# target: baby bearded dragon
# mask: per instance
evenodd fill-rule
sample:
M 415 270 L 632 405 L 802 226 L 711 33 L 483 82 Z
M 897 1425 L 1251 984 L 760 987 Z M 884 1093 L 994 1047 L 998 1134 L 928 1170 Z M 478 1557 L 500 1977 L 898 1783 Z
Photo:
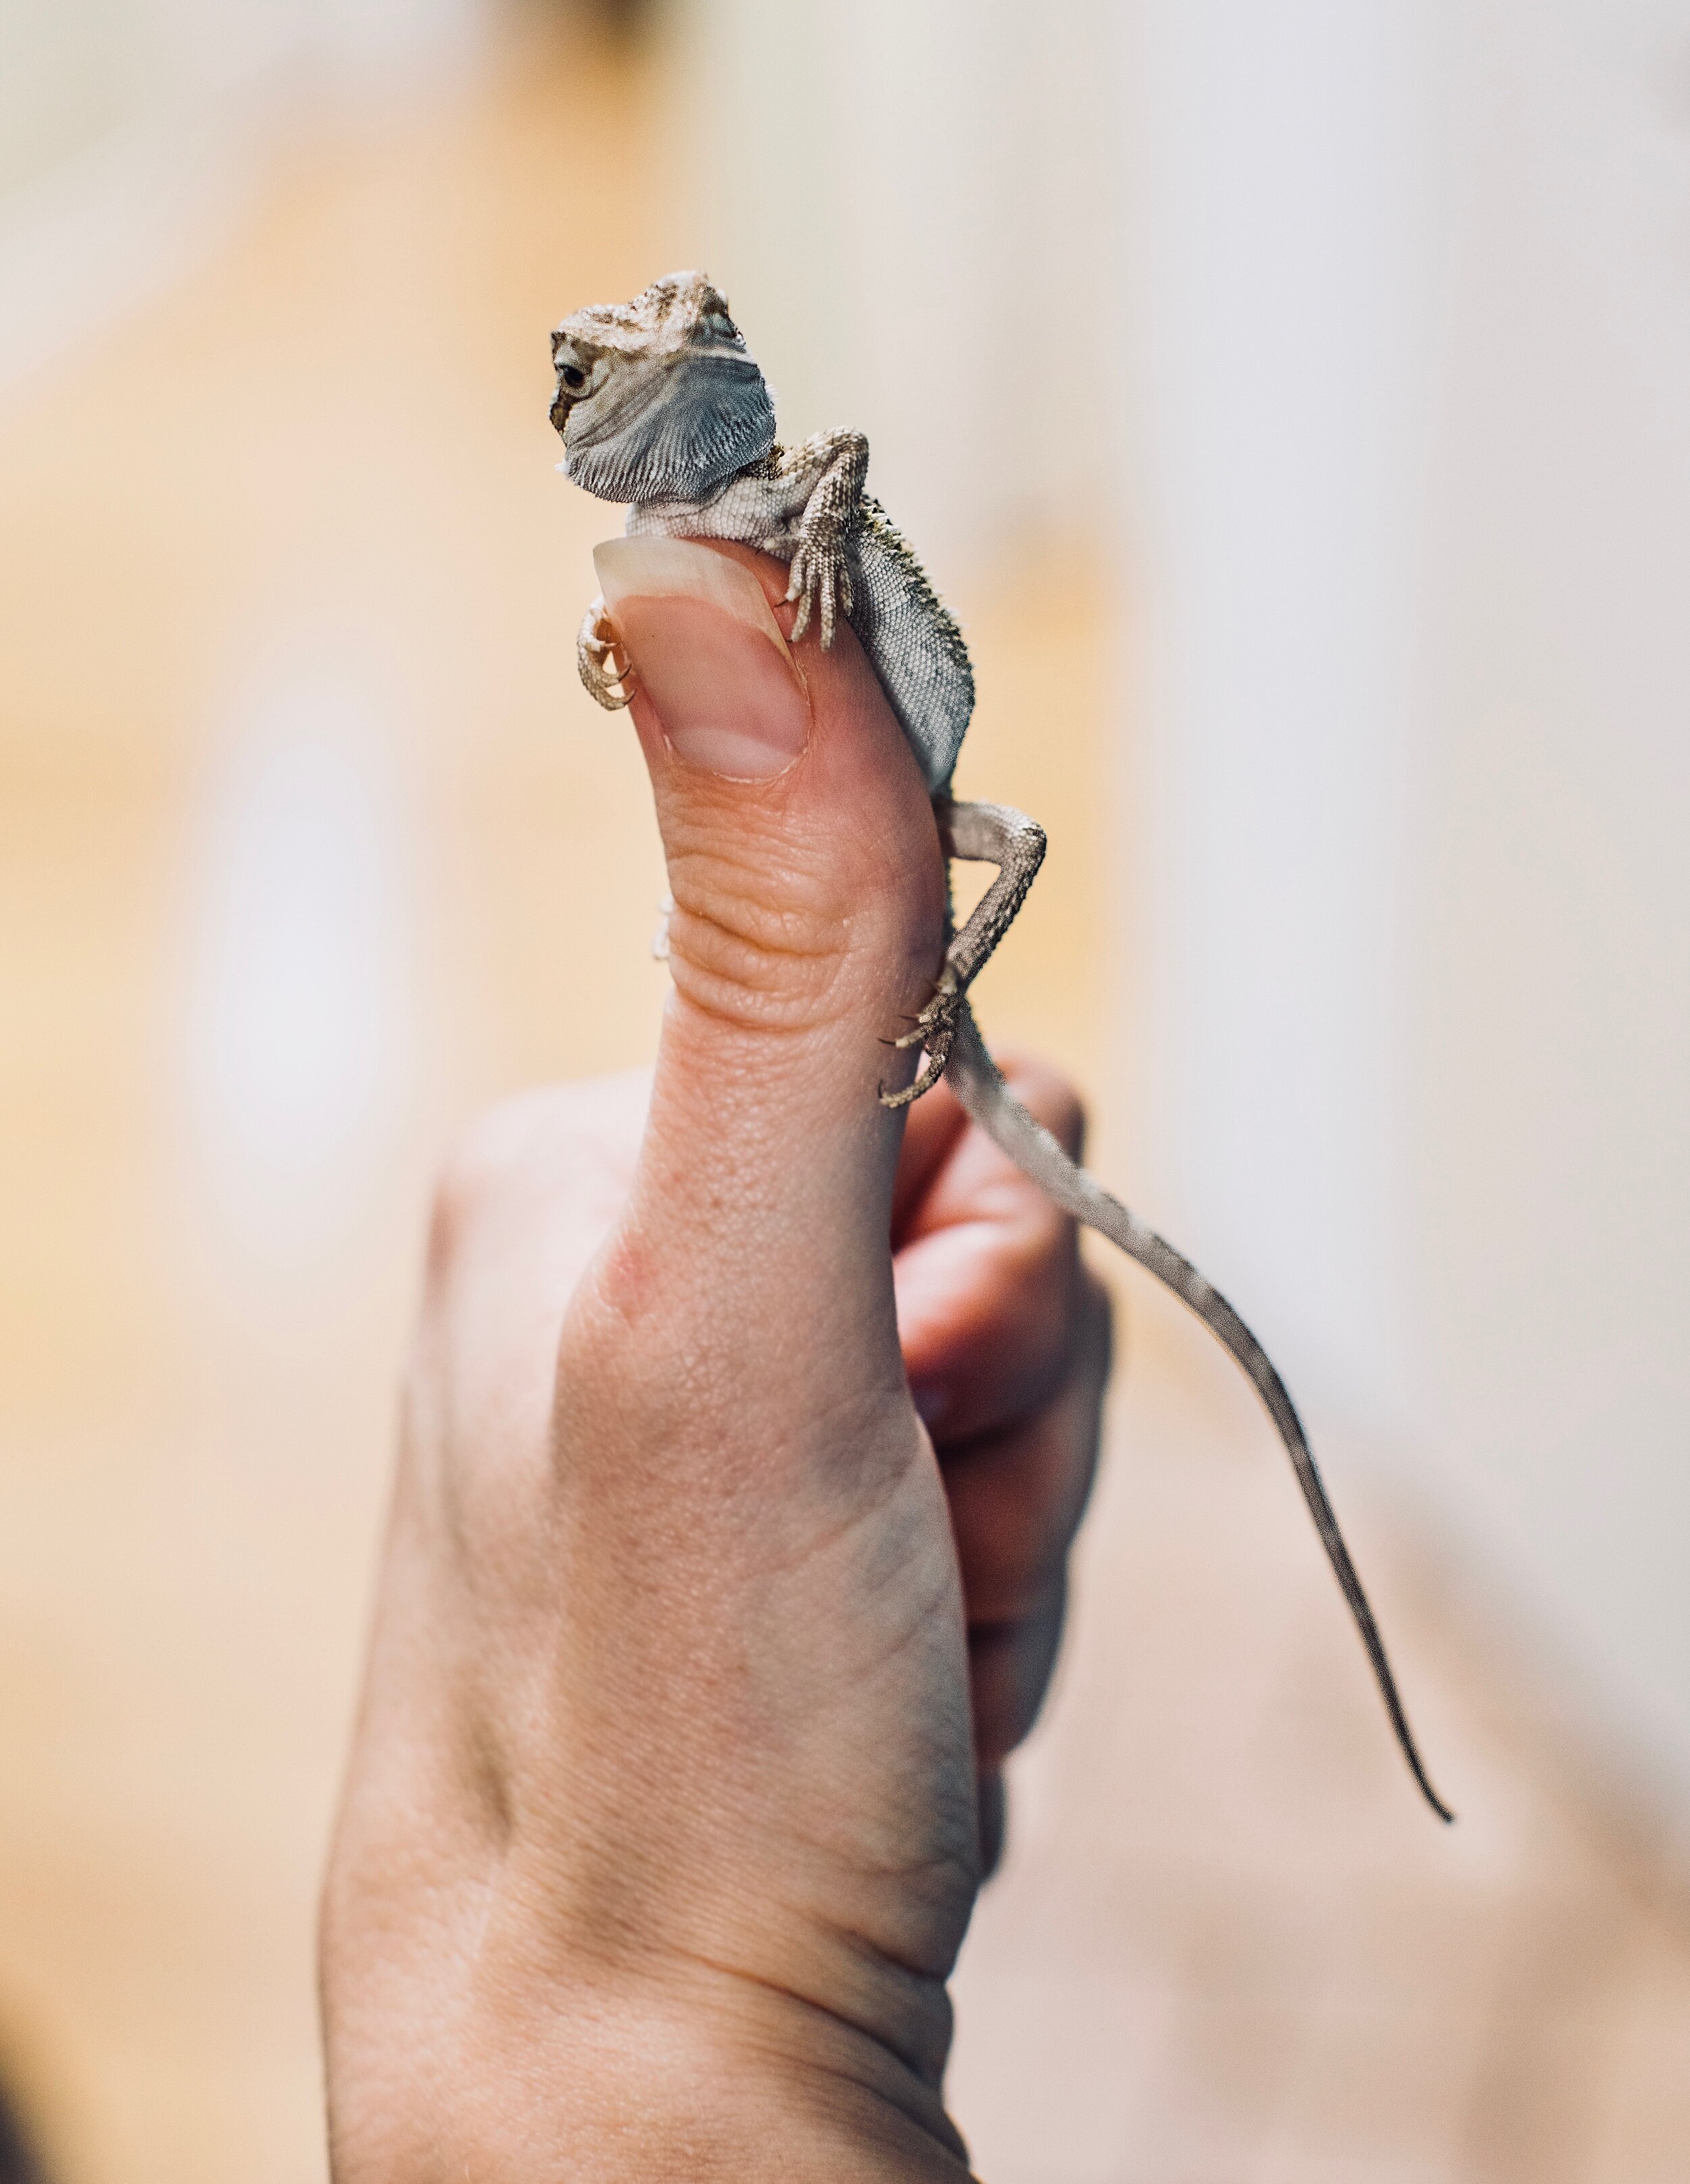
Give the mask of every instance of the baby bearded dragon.
M 1016 916 L 1045 854 L 1045 834 L 1033 821 L 1005 806 L 954 800 L 949 785 L 974 704 L 973 677 L 965 642 L 909 546 L 864 488 L 869 449 L 863 434 L 837 431 L 786 448 L 777 442 L 772 397 L 719 291 L 696 270 L 664 276 L 627 304 L 588 307 L 566 318 L 551 337 L 557 389 L 549 417 L 564 443 L 561 471 L 596 496 L 629 505 L 626 532 L 742 542 L 789 563 L 794 644 L 816 619 L 821 645 L 831 646 L 842 614 L 853 626 L 926 777 L 946 857 L 994 863 L 998 874 L 959 932 L 951 931 L 932 1000 L 893 1045 L 925 1050 L 920 1073 L 906 1090 L 881 1095 L 889 1107 L 914 1100 L 947 1073 L 969 1116 L 1065 1212 L 1099 1231 L 1159 1279 L 1196 1312 L 1248 1374 L 1276 1425 L 1328 1558 L 1358 1627 L 1398 1743 L 1424 1797 L 1443 1820 L 1454 1818 L 1431 1786 L 1405 1717 L 1381 1641 L 1291 1398 L 1266 1353 L 1237 1313 L 1191 1263 L 1075 1163 L 1015 1099 L 989 1056 L 966 1000 L 968 989 Z M 600 598 L 588 609 L 577 645 L 581 675 L 589 693 L 609 709 L 628 703 L 632 668 Z

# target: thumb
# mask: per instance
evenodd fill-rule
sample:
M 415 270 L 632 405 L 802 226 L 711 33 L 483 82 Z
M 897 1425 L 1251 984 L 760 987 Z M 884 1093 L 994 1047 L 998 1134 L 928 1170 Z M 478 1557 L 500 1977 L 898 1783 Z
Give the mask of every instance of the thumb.
M 709 1270 L 709 1295 L 763 1325 L 812 1330 L 867 1311 L 897 1369 L 887 1239 L 902 1119 L 880 1105 L 877 1090 L 910 1066 L 885 1044 L 928 999 L 942 942 L 943 871 L 930 801 L 916 762 L 848 625 L 824 651 L 814 638 L 792 647 L 785 566 L 745 549 L 637 537 L 601 545 L 595 557 L 608 610 L 634 666 L 632 713 L 651 777 L 674 903 L 668 935 L 673 989 L 663 1027 L 650 1117 L 629 1212 L 666 1263 Z
M 825 652 L 814 638 L 792 647 L 784 565 L 748 549 L 653 537 L 605 543 L 595 557 L 608 610 L 633 662 L 633 716 L 650 774 L 675 906 L 668 931 L 672 991 L 653 1092 L 653 1155 L 708 1181 L 714 1210 L 764 1206 L 868 1236 L 883 1259 L 899 1128 L 877 1099 L 879 1086 L 909 1066 L 884 1044 L 927 999 L 941 949 L 944 870 L 920 772 L 848 624 Z
M 551 1443 L 557 1497 L 548 1511 L 546 1691 L 562 1693 L 568 1833 L 549 1867 L 577 1886 L 595 1951 L 634 1948 L 629 1964 L 683 1963 L 681 1994 L 705 1970 L 746 1973 L 718 2021 L 746 2024 L 762 2058 L 795 2039 L 768 1997 L 798 1998 L 794 2024 L 818 2031 L 823 2104 L 875 2093 L 946 2145 L 947 2161 L 888 2159 L 910 2176 L 955 2160 L 937 2092 L 950 2017 L 942 1991 L 971 1905 L 979 1851 L 964 1599 L 942 1477 L 909 1396 L 897 1338 L 889 1217 L 903 1118 L 876 1097 L 895 1056 L 881 1042 L 926 1001 L 938 961 L 945 902 L 937 830 L 920 770 L 854 638 L 792 645 L 785 567 L 742 549 L 637 538 L 599 549 L 598 573 L 634 678 L 633 709 L 669 867 L 672 977 L 643 1140 L 620 1217 L 571 1299 L 559 1340 Z

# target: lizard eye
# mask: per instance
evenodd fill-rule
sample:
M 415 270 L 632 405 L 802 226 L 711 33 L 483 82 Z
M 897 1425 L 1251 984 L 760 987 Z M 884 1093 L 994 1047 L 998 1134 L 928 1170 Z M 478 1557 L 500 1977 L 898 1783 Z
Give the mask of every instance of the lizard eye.
M 579 366 L 572 364 L 563 364 L 559 368 L 559 376 L 561 383 L 573 392 L 577 392 L 586 386 L 587 376 Z
M 741 338 L 738 330 L 730 317 L 723 313 L 706 313 L 699 321 L 701 330 L 710 337 L 737 343 Z

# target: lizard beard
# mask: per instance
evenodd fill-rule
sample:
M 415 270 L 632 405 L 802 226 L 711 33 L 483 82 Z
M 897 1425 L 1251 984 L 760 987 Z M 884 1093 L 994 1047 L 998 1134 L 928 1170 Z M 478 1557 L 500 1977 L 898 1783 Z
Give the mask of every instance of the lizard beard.
M 600 498 L 620 503 L 703 499 L 774 445 L 776 425 L 770 393 L 759 368 L 748 357 L 718 354 L 681 358 L 637 384 L 612 411 L 592 418 L 572 410 L 564 424 L 564 474 L 573 482 Z M 583 407 L 598 410 L 610 388 Z

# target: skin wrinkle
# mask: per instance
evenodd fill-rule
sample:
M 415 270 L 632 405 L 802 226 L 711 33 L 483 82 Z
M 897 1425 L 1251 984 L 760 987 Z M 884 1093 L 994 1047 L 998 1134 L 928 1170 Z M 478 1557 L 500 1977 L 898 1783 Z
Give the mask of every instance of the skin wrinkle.
M 939 2028 L 948 2030 L 951 2013 L 942 1982 L 954 1957 L 954 1948 L 938 1967 L 906 1964 L 882 1944 L 841 1929 L 837 1922 L 814 1927 L 826 1959 L 836 1959 L 842 1945 L 868 1976 L 858 2014 L 847 2007 L 842 1994 L 831 2004 L 820 1993 L 743 1961 L 722 1957 L 684 1937 L 684 1929 L 698 1922 L 690 1917 L 678 1923 L 672 1917 L 666 1925 L 645 1919 L 624 1930 L 597 1920 L 591 1930 L 572 1925 L 571 1954 L 589 1936 L 613 1934 L 616 1946 L 590 1952 L 601 1970 L 624 1979 L 653 1977 L 662 1989 L 673 1990 L 676 1966 L 701 1965 L 730 1981 L 790 1998 L 853 2032 L 863 2034 L 914 2067 L 915 2054 L 933 2052 Z M 884 2026 L 877 2033 L 870 2013 L 876 1991 L 885 2008 L 888 1977 L 899 1999 L 895 2015 L 909 2031 L 898 2034 Z M 522 1929 L 535 1936 L 546 1922 L 523 1919 Z M 520 1906 L 527 1892 L 519 1886 L 514 1898 Z
M 681 921 L 681 936 L 690 931 L 702 937 L 719 936 L 749 960 L 770 959 L 776 972 L 789 975 L 795 966 L 813 965 L 836 972 L 852 967 L 856 952 L 849 944 L 850 922 L 842 916 L 794 904 L 759 905 L 753 901 L 748 890 L 727 887 L 719 879 L 698 890 L 698 900 L 689 900 L 687 865 L 671 866 L 670 875 L 676 901 L 672 917 Z
M 755 997 L 759 1006 L 743 1011 L 753 1028 L 821 1028 L 844 1017 L 862 996 L 845 983 L 857 978 L 873 978 L 876 996 L 884 986 L 883 949 L 878 944 L 883 908 L 859 900 L 848 905 L 829 896 L 813 903 L 766 900 L 772 876 L 724 866 L 723 860 L 683 850 L 670 858 L 670 887 L 675 906 L 669 927 L 671 972 L 689 994 L 696 992 L 693 978 L 720 981 Z M 920 991 L 931 956 L 919 939 L 908 949 L 908 993 Z M 700 1000 L 700 1004 L 732 1020 L 738 1011 Z M 809 978 L 793 983 L 794 969 L 809 969 Z M 770 1011 L 771 996 L 785 1006 L 779 1014 Z M 936 915 L 932 937 L 937 948 L 938 927 Z
M 806 2074 L 837 2088 L 880 2099 L 891 2098 L 902 2118 L 925 2132 L 938 2135 L 946 2148 L 961 2149 L 962 2142 L 942 2108 L 941 2088 L 917 2064 L 904 2060 L 893 2042 L 859 2029 L 834 2010 L 807 2009 L 801 1996 L 793 1996 L 794 2006 L 841 2036 L 806 2056 Z M 785 2062 L 791 2059 L 792 2042 L 770 2040 L 753 2042 L 767 2059 Z M 948 1998 L 945 2002 L 947 2041 L 953 2031 Z M 781 1989 L 771 1986 L 767 1992 L 779 1997 Z
M 753 948 L 720 928 L 710 928 L 688 912 L 678 912 L 671 917 L 670 972 L 676 995 L 709 1021 L 732 1032 L 781 1037 L 797 1047 L 832 1028 L 835 1018 L 829 1005 L 836 991 L 842 966 L 811 956 L 805 959 L 814 973 L 807 989 L 794 989 L 779 972 L 759 983 L 755 971 L 769 961 L 769 951 Z
M 935 1901 L 942 1898 L 943 1885 L 961 1875 L 973 1886 L 980 1873 L 971 1828 L 966 1833 L 970 1847 L 968 1853 L 937 1853 L 921 1859 L 905 1858 L 872 1860 L 856 1852 L 855 1864 L 859 1878 L 870 1880 L 892 1880 L 904 1887 L 916 1886 L 928 1888 Z M 935 1949 L 930 1958 L 918 1961 L 899 1956 L 882 1943 L 872 1942 L 866 1935 L 856 1935 L 864 1953 L 891 1962 L 912 1976 L 942 1979 L 949 1974 L 963 1936 L 959 1930 L 953 1947 Z M 833 1855 L 837 1847 L 830 1838 L 805 1833 L 797 1830 L 796 1840 L 820 1852 Z M 836 1921 L 831 1930 L 836 1938 L 852 1939 L 853 1931 L 845 1921 Z
M 736 1845 L 764 1837 L 767 1816 L 762 1779 L 784 1762 L 781 1752 L 764 1750 L 741 1779 L 703 1811 L 676 1816 L 675 1828 L 712 1849 L 712 1859 L 695 1871 L 683 1897 L 699 1914 L 734 1906 L 753 1914 L 745 1930 L 754 1931 L 776 1897 L 803 1918 L 814 1941 L 836 1945 L 850 1925 L 816 1903 L 807 1889 L 776 1889 L 776 1875 L 760 1864 L 742 1873 L 733 1857 Z M 614 1933 L 625 1949 L 631 1942 L 660 1958 L 681 1931 L 672 1915 L 675 1875 L 688 1869 L 675 1864 L 672 1852 L 679 1836 L 672 1834 L 642 1864 L 640 1875 L 628 1880 L 619 1856 L 607 1868 L 619 1885 L 600 1894 L 603 1908 L 632 1902 L 639 1915 L 599 1920 L 597 1930 Z M 792 1847 L 831 1865 L 847 1847 L 855 1881 L 922 1880 L 973 1869 L 970 1859 L 959 1863 L 952 1852 L 930 1859 L 867 1859 L 863 1844 L 843 1846 L 836 1836 L 807 1833 L 802 1828 L 792 1830 Z M 875 1953 L 919 1976 L 942 1977 L 953 1959 L 960 1925 L 948 1932 L 945 1944 L 911 1958 L 889 1938 L 872 1944 Z M 624 1795 L 612 1780 L 610 1808 L 638 1808 L 664 1789 L 664 1776 L 641 1767 Z M 542 1829 L 525 1839 L 542 1862 L 537 1882 L 547 1886 L 557 1836 Z M 795 1858 L 783 1869 L 791 1881 L 821 1869 Z M 590 1789 L 602 1779 L 590 1757 L 579 1786 Z M 575 1933 L 579 1905 L 571 1905 L 570 1931 Z
M 784 834 L 790 820 L 784 815 L 771 827 L 773 815 L 736 811 L 731 815 L 734 833 L 726 844 L 717 833 L 698 825 L 675 832 L 666 856 L 671 883 L 697 880 L 701 895 L 720 894 L 756 933 L 792 932 L 795 939 L 769 943 L 792 954 L 841 954 L 837 937 L 864 905 L 832 874 L 809 872 Z M 889 872 L 882 887 L 870 891 L 888 926 L 903 926 L 898 908 L 910 890 Z
M 968 2168 L 965 2143 L 942 2108 L 933 2114 L 934 2103 L 929 2099 L 912 2104 L 898 2103 L 907 2120 L 937 2138 L 940 2154 L 949 2155 L 957 2165 L 947 2167 L 946 2175 L 956 2175 L 965 2184 L 975 2184 Z M 860 2081 L 824 2059 L 818 2059 L 814 2066 L 816 2075 L 824 2080 L 831 2078 L 855 2091 L 870 2090 L 863 2086 Z
M 952 2010 L 942 1981 L 899 1964 L 864 1939 L 859 1954 L 876 1970 L 890 1970 L 921 1992 L 910 1995 L 914 2014 L 919 2015 L 925 2006 L 944 2019 L 945 2043 L 936 2067 L 932 2060 L 932 2036 L 924 2047 L 914 2030 L 906 2045 L 869 2019 L 854 2017 L 809 1992 L 777 1978 L 714 1959 L 696 1949 L 684 1948 L 678 1953 L 683 1959 L 709 1972 L 764 1990 L 780 1999 L 791 2002 L 864 2039 L 935 2092 L 938 2092 L 951 2031 Z M 833 1939 L 853 1938 L 835 1933 Z
M 822 810 L 837 765 L 825 750 L 811 749 L 773 783 L 724 783 L 712 778 L 705 793 L 685 798 L 686 809 L 670 811 L 664 855 L 673 868 L 730 874 L 754 916 L 776 919 L 792 911 L 809 913 L 827 933 L 870 909 L 884 916 L 888 946 L 903 944 L 906 920 L 942 894 L 931 871 L 907 865 L 903 852 L 930 847 L 937 854 L 937 827 L 931 840 L 878 840 L 851 816 Z M 665 807 L 682 803 L 681 784 L 664 777 L 657 792 Z M 832 855 L 819 869 L 812 854 L 815 833 L 825 827 Z M 852 722 L 840 722 L 835 733 L 850 734 Z M 668 760 L 664 773 L 680 770 L 680 761 Z
M 709 1987 L 723 1986 L 742 2003 L 754 2005 L 762 1996 L 792 2003 L 804 2019 L 830 2038 L 829 2046 L 842 2056 L 864 2057 L 872 2064 L 885 2064 L 921 2081 L 920 2072 L 902 2059 L 893 2043 L 798 1988 L 712 1958 L 708 1953 L 689 1949 L 678 1952 L 664 1968 L 670 1975 L 653 1981 L 632 1981 L 614 1966 L 603 1967 L 613 1975 L 607 1984 L 612 1992 L 637 1986 L 639 1999 L 688 2000 L 699 1984 L 690 1974 L 705 1972 Z M 766 2059 L 787 2063 L 803 2043 L 792 2036 L 776 2036 L 784 2020 L 763 2011 L 743 2011 L 754 2050 Z M 848 2070 L 840 2060 L 826 2063 L 826 2074 L 864 2091 L 875 2091 L 879 2071 Z M 941 1986 L 936 1990 L 936 2017 L 941 2008 L 948 2021 L 949 2001 Z

